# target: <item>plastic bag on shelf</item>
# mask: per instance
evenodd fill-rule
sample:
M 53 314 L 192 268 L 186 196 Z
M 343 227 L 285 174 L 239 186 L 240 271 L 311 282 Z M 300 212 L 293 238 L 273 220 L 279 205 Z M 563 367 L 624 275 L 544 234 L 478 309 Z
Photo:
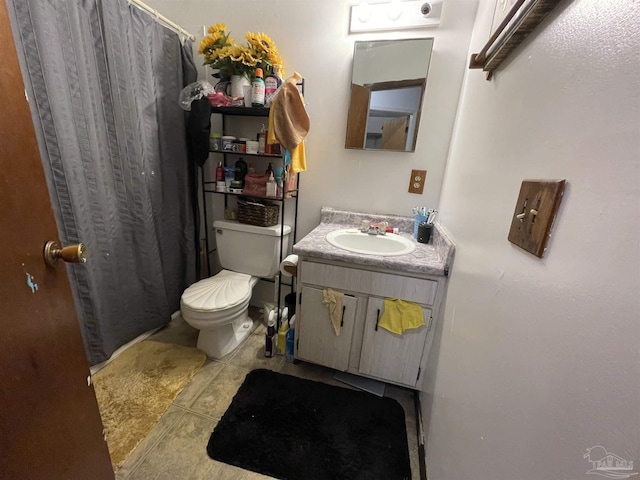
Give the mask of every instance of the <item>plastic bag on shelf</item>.
M 192 102 L 210 94 L 215 93 L 215 89 L 209 82 L 201 80 L 188 85 L 181 90 L 179 96 L 179 104 L 182 109 L 186 111 L 190 111 Z

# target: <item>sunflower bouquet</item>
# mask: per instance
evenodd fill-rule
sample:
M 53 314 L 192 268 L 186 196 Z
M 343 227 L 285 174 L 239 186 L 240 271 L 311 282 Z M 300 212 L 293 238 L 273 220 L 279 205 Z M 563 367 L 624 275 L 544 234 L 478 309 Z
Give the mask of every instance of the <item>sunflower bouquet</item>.
M 198 53 L 204 55 L 205 59 L 204 64 L 220 71 L 217 75 L 223 78 L 229 78 L 233 75 L 242 75 L 250 79 L 253 75 L 256 67 L 261 67 L 265 75 L 276 73 L 282 77 L 284 73 L 284 66 L 277 48 L 271 38 L 263 33 L 246 32 L 245 38 L 248 43 L 244 46 L 236 44 L 227 31 L 227 26 L 222 23 L 218 23 L 208 28 L 208 34 L 201 40 Z

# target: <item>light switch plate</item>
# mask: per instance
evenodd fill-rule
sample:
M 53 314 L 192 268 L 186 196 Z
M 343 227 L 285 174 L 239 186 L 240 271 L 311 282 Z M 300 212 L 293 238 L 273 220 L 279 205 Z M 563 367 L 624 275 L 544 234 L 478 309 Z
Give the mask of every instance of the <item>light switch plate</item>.
M 546 244 L 550 234 L 552 226 L 564 192 L 565 180 L 523 180 L 513 216 L 508 238 L 510 242 L 526 250 L 540 258 L 544 255 Z
M 427 170 L 417 170 L 413 169 L 411 174 L 408 191 L 410 193 L 419 194 L 423 194 L 424 184 L 426 180 Z

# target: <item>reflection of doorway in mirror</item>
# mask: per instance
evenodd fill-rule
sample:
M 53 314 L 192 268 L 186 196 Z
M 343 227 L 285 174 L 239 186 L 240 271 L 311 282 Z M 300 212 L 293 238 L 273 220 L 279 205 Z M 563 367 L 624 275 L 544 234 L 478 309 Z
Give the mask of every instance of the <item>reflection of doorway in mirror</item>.
M 496 3 L 491 31 L 493 33 L 497 28 L 517 1 L 518 0 L 497 0 Z
M 413 146 L 417 119 L 421 108 L 420 104 L 424 85 L 422 80 L 408 80 L 406 81 L 381 83 L 370 85 L 371 91 L 366 129 L 367 137 L 365 148 L 408 151 L 413 150 Z
M 407 141 L 408 117 L 401 117 L 385 122 L 382 128 L 381 148 L 391 150 L 405 150 Z
M 345 148 L 364 148 L 366 139 L 367 119 L 369 112 L 369 102 L 371 93 L 368 87 L 352 84 L 351 99 L 348 115 L 347 130 Z

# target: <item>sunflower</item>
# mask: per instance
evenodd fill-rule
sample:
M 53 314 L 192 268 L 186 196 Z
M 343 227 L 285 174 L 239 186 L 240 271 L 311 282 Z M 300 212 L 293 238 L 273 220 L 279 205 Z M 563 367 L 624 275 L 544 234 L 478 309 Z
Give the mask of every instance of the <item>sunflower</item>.
M 259 51 L 266 53 L 272 50 L 276 50 L 275 44 L 271 38 L 267 35 L 263 33 L 259 33 L 247 32 L 245 37 L 250 46 Z
M 200 42 L 198 53 L 204 55 L 205 59 L 204 64 L 219 70 L 219 75 L 223 77 L 239 74 L 251 78 L 256 67 L 261 67 L 266 75 L 274 73 L 284 75 L 284 69 L 282 59 L 272 39 L 267 34 L 248 32 L 244 35 L 248 46 L 242 46 L 235 44 L 227 31 L 227 26 L 221 22 L 208 27 L 207 34 Z
M 222 23 L 216 23 L 208 28 L 207 32 L 210 34 L 218 32 L 223 33 L 225 33 L 227 28 L 226 24 Z

